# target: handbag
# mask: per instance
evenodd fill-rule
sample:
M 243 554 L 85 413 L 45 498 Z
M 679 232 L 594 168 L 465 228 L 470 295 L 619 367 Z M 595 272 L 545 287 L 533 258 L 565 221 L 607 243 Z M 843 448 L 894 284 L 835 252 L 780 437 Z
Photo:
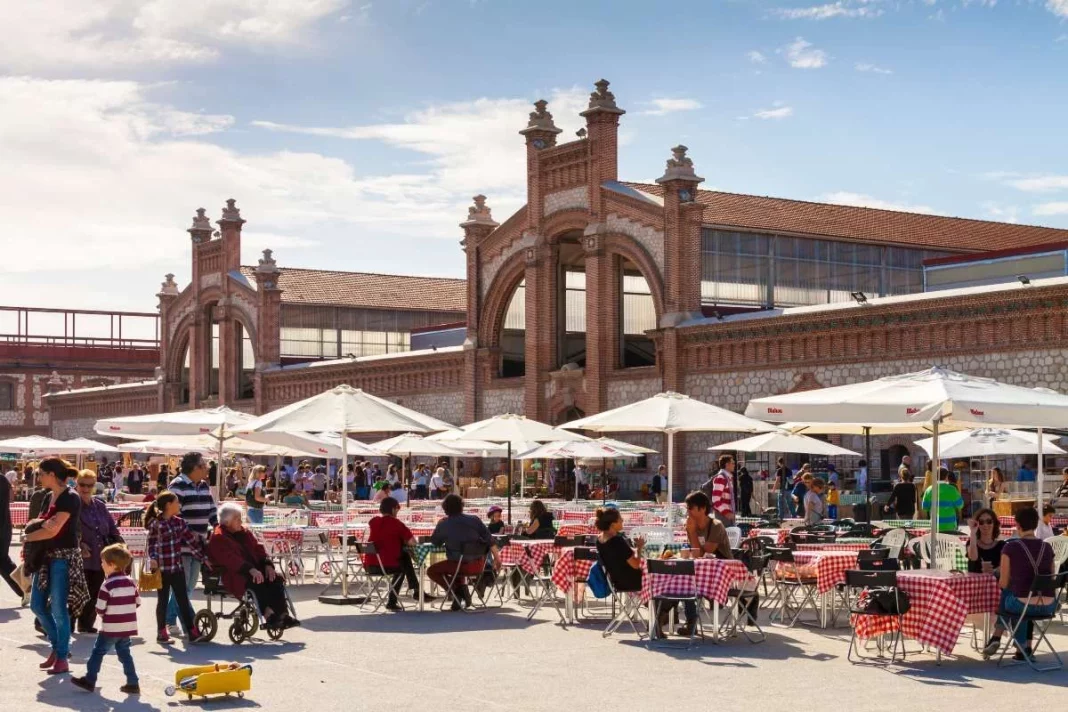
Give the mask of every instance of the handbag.
M 910 610 L 910 598 L 906 592 L 887 588 L 877 587 L 868 590 L 869 609 L 878 614 L 895 616 L 904 615 Z
M 149 560 L 147 557 L 143 560 L 138 581 L 138 590 L 141 592 L 153 592 L 162 589 L 162 571 L 157 567 L 155 571 L 149 572 L 148 567 Z

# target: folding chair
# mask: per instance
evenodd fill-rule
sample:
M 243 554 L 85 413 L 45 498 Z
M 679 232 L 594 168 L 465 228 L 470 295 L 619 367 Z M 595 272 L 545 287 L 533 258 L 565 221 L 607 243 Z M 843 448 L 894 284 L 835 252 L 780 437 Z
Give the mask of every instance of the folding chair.
M 888 557 L 889 550 L 884 548 L 858 551 L 857 570 L 866 571 L 899 571 L 899 563 L 897 559 L 892 559 Z M 850 611 L 855 602 L 852 597 L 852 590 L 846 582 L 835 585 L 835 603 L 842 603 L 842 608 L 835 607 L 831 625 L 837 625 L 838 617 L 842 610 Z
M 732 587 L 728 593 L 728 601 L 725 609 L 727 617 L 720 627 L 719 633 L 720 637 L 735 636 L 740 630 L 750 643 L 765 642 L 766 635 L 760 626 L 755 612 L 751 610 L 752 602 L 759 599 L 758 587 L 770 561 L 770 555 L 764 550 L 747 551 L 743 548 L 741 557 L 751 575 L 755 577 L 754 587 Z M 756 634 L 750 633 L 750 625 L 756 630 Z
M 361 559 L 354 546 L 350 546 L 347 560 L 342 558 L 340 550 L 335 548 L 330 541 L 329 534 L 322 531 L 319 535 L 320 541 L 325 553 L 325 560 L 322 565 L 327 568 L 331 578 L 323 590 L 325 592 L 341 581 L 342 576 L 348 576 L 350 580 L 358 577 L 362 567 Z
M 519 585 L 529 585 L 526 580 L 526 573 L 520 564 L 514 563 L 506 564 L 502 562 L 501 568 L 496 574 L 494 582 L 494 590 L 503 606 L 508 599 L 514 596 L 518 601 L 519 595 Z M 510 545 L 513 537 L 509 535 L 494 535 L 493 539 L 500 552 Z M 519 579 L 513 584 L 511 580 L 513 576 Z
M 538 594 L 534 601 L 534 604 L 526 619 L 531 620 L 543 604 L 550 601 L 555 609 L 562 623 L 566 628 L 567 620 L 556 596 L 557 590 L 555 584 L 552 579 L 550 558 L 547 554 L 539 564 L 532 575 L 528 570 L 527 581 L 538 584 Z M 557 541 L 570 539 L 567 537 L 556 537 L 555 545 Z
M 1035 672 L 1046 672 L 1063 669 L 1063 661 L 1047 636 L 1048 629 L 1057 613 L 1057 608 L 1064 592 L 1068 572 L 1051 574 L 1040 574 L 1035 576 L 1022 611 L 1018 614 L 1011 613 L 999 607 L 998 624 L 1008 632 L 1008 641 L 1002 644 L 998 663 L 999 667 L 1019 664 L 1016 660 L 1005 661 L 1005 656 L 1014 646 L 1025 661 Z M 1030 611 L 1033 598 L 1048 595 L 1049 590 L 1053 592 L 1055 607 L 1052 613 L 1041 613 Z M 1016 642 L 1015 635 L 1020 627 L 1029 623 L 1032 627 L 1035 639 L 1030 653 Z M 1056 662 L 1046 665 L 1039 665 L 1036 659 L 1038 651 L 1044 642 Z
M 477 542 L 466 542 L 462 546 L 460 558 L 456 560 L 456 567 L 446 579 L 446 594 L 442 599 L 439 610 L 444 610 L 445 606 L 456 600 L 456 587 L 461 586 L 471 586 L 471 578 L 476 580 L 483 575 L 484 569 L 480 569 L 477 573 L 471 574 L 463 573 L 462 569 L 465 562 L 480 558 L 484 559 L 489 556 L 489 550 L 484 544 Z M 486 608 L 486 600 L 480 595 L 472 598 L 472 604 L 475 597 L 479 600 L 480 608 Z M 465 611 L 469 608 L 466 600 L 458 600 Z
M 896 629 L 891 635 L 891 657 L 885 664 L 893 664 L 898 654 L 898 645 L 901 645 L 901 661 L 905 659 L 903 632 L 903 616 L 907 608 L 897 584 L 897 570 L 883 571 L 846 570 L 846 584 L 850 591 L 850 598 L 853 602 L 849 608 L 850 616 L 885 616 L 889 614 L 874 605 L 870 595 L 877 589 L 892 597 L 896 604 Z M 853 630 L 846 658 L 853 664 L 873 664 L 878 662 L 878 658 L 863 656 L 857 643 L 856 625 L 852 625 Z
M 775 562 L 773 576 L 780 605 L 778 613 L 778 625 L 792 627 L 807 605 L 818 617 L 820 613 L 816 600 L 817 578 L 813 575 L 803 575 L 797 571 L 792 549 L 779 547 L 769 547 L 767 551 L 771 561 Z M 799 602 L 797 595 L 803 596 Z M 770 618 L 775 619 L 774 611 Z M 789 616 L 789 623 L 785 622 Z
M 363 565 L 363 576 L 365 580 L 366 599 L 362 606 L 372 606 L 371 612 L 376 612 L 388 603 L 388 594 L 392 590 L 401 609 L 405 608 L 400 601 L 399 587 L 404 579 L 398 577 L 394 585 L 394 575 L 397 571 L 387 571 L 383 564 L 376 546 L 372 543 L 356 543 L 354 547 L 358 555 L 363 559 L 369 558 L 377 563 L 370 566 Z M 385 590 L 381 587 L 385 584 Z
M 613 616 L 601 635 L 606 638 L 620 628 L 624 623 L 628 623 L 640 640 L 646 637 L 647 624 L 641 613 L 642 607 L 641 590 L 621 590 L 606 567 L 605 572 L 611 593 Z M 618 606 L 618 613 L 615 612 Z
M 695 563 L 692 559 L 647 559 L 647 575 L 673 577 L 676 581 L 669 587 L 673 590 L 653 598 L 653 615 L 659 617 L 660 605 L 665 602 L 678 604 L 679 603 L 692 602 L 696 607 L 700 605 L 700 597 L 697 591 Z M 702 618 L 698 609 L 694 628 L 690 632 L 687 648 L 692 647 L 695 632 L 704 640 Z
M 578 566 L 578 562 L 589 562 L 594 565 L 598 560 L 597 552 L 595 548 L 586 546 L 575 547 L 573 553 L 573 557 L 576 564 L 576 571 L 572 581 L 572 586 L 576 588 L 571 594 L 578 604 L 578 609 L 574 612 L 577 620 L 579 617 L 579 609 L 585 609 L 588 590 L 586 586 L 587 576 L 583 576 L 580 572 L 586 568 Z M 579 586 L 582 586 L 583 593 L 582 597 L 574 598 Z
M 909 535 L 906 529 L 892 529 L 883 534 L 878 541 L 879 544 L 889 549 L 889 558 L 895 559 L 899 558 L 902 550 L 909 539 Z

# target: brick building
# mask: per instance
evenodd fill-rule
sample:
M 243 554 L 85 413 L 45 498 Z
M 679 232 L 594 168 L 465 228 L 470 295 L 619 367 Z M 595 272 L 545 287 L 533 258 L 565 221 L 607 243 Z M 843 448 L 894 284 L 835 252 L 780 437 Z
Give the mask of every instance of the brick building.
M 161 367 L 159 382 L 122 391 L 65 393 L 49 396 L 56 430 L 83 431 L 97 414 L 224 403 L 259 413 L 314 394 L 337 383 L 350 383 L 456 424 L 510 411 L 557 423 L 673 389 L 740 411 L 752 396 L 856 381 L 940 364 L 977 374 L 1067 391 L 1068 278 L 1039 279 L 991 290 L 961 288 L 923 294 L 923 263 L 934 259 L 1068 241 L 1068 231 L 700 190 L 701 181 L 685 146 L 676 146 L 655 184 L 626 183 L 617 173 L 620 109 L 604 80 L 596 83 L 577 140 L 562 142 L 546 102 L 537 101 L 521 134 L 527 157 L 527 204 L 501 224 L 494 220 L 485 196 L 476 196 L 462 227 L 467 280 L 430 280 L 427 289 L 393 288 L 417 279 L 298 270 L 279 265 L 268 250 L 255 268 L 239 266 L 241 215 L 229 200 L 215 233 L 201 209 L 192 226 L 193 281 L 181 292 L 169 277 L 160 293 Z M 403 334 L 420 327 L 460 320 L 467 326 L 463 346 L 408 352 Z M 678 449 L 677 492 L 701 479 L 715 436 L 687 435 Z M 907 439 L 879 439 L 878 450 L 913 449 Z M 658 437 L 632 436 L 636 441 L 662 449 Z M 394 312 L 388 329 L 379 317 Z

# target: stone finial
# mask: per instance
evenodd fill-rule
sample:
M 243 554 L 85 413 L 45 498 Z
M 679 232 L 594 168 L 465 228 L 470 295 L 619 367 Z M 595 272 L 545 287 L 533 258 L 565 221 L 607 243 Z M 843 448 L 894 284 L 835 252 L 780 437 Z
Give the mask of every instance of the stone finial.
M 704 179 L 696 175 L 694 170 L 693 161 L 686 155 L 688 148 L 681 144 L 671 149 L 672 157 L 667 160 L 665 174 L 660 178 L 656 179 L 657 184 L 672 181 L 684 181 L 694 183 L 703 182 Z M 693 200 L 691 195 L 688 200 Z
M 46 384 L 46 391 L 48 394 L 57 393 L 65 388 L 66 384 L 56 371 L 53 370 Z
M 257 282 L 259 287 L 264 290 L 274 290 L 278 289 L 278 279 L 281 271 L 273 257 L 273 251 L 270 249 L 264 249 L 255 271 L 257 276 Z
M 222 216 L 218 223 L 231 222 L 242 224 L 247 222 L 241 218 L 239 207 L 237 208 L 235 199 L 230 199 L 226 200 L 226 205 L 222 211 Z
M 205 242 L 211 239 L 213 229 L 210 220 L 206 215 L 206 210 L 203 208 L 198 208 L 192 222 L 192 226 L 188 230 L 194 243 L 198 243 Z
M 529 114 L 528 126 L 519 133 L 525 135 L 533 133 L 547 133 L 555 135 L 563 131 L 555 126 L 552 114 L 547 110 L 548 102 L 543 99 L 534 102 L 535 110 Z
M 263 250 L 262 256 L 258 261 L 257 272 L 265 273 L 270 272 L 278 272 L 279 270 L 276 261 L 273 257 L 273 250 L 268 248 Z
M 583 127 L 584 128 L 579 128 L 576 132 L 576 136 L 580 139 L 584 139 L 587 137 L 588 133 L 587 129 Z
M 592 113 L 599 112 L 622 114 L 626 112 L 616 105 L 614 94 L 608 90 L 610 82 L 603 78 L 595 83 L 595 91 L 590 94 L 588 109 L 580 115 L 586 116 Z
M 174 274 L 170 273 L 165 275 L 165 279 L 161 285 L 161 289 L 157 296 L 163 297 L 164 296 L 178 296 L 179 292 L 178 286 L 174 279 Z
M 500 224 L 492 219 L 491 209 L 486 204 L 486 196 L 480 194 L 473 197 L 474 205 L 468 208 L 468 219 L 459 225 L 466 229 L 470 227 L 479 226 L 483 226 L 494 228 Z

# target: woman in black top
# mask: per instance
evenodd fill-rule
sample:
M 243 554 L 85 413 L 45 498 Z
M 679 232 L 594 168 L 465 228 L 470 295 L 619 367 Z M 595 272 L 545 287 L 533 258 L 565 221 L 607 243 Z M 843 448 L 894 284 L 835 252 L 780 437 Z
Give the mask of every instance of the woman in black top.
M 622 535 L 623 523 L 619 511 L 613 508 L 597 508 L 595 525 L 601 533 L 598 537 L 596 546 L 599 558 L 605 569 L 607 575 L 616 591 L 639 592 L 642 586 L 641 554 L 644 548 L 644 542 L 640 537 L 635 540 L 636 550 L 632 549 Z
M 556 534 L 553 515 L 547 509 L 543 503 L 536 498 L 531 504 L 529 512 L 530 522 L 523 527 L 522 533 L 533 539 L 554 539 Z
M 997 573 L 1000 562 L 1004 541 L 1000 540 L 1000 524 L 996 515 L 991 509 L 985 508 L 978 511 L 974 517 L 968 520 L 970 535 L 967 545 L 968 573 Z
M 916 489 L 913 483 L 913 475 L 909 472 L 905 472 L 902 476 L 902 480 L 894 486 L 890 497 L 885 507 L 885 511 L 889 512 L 892 508 L 896 513 L 896 519 L 910 519 L 914 517 L 916 504 Z

